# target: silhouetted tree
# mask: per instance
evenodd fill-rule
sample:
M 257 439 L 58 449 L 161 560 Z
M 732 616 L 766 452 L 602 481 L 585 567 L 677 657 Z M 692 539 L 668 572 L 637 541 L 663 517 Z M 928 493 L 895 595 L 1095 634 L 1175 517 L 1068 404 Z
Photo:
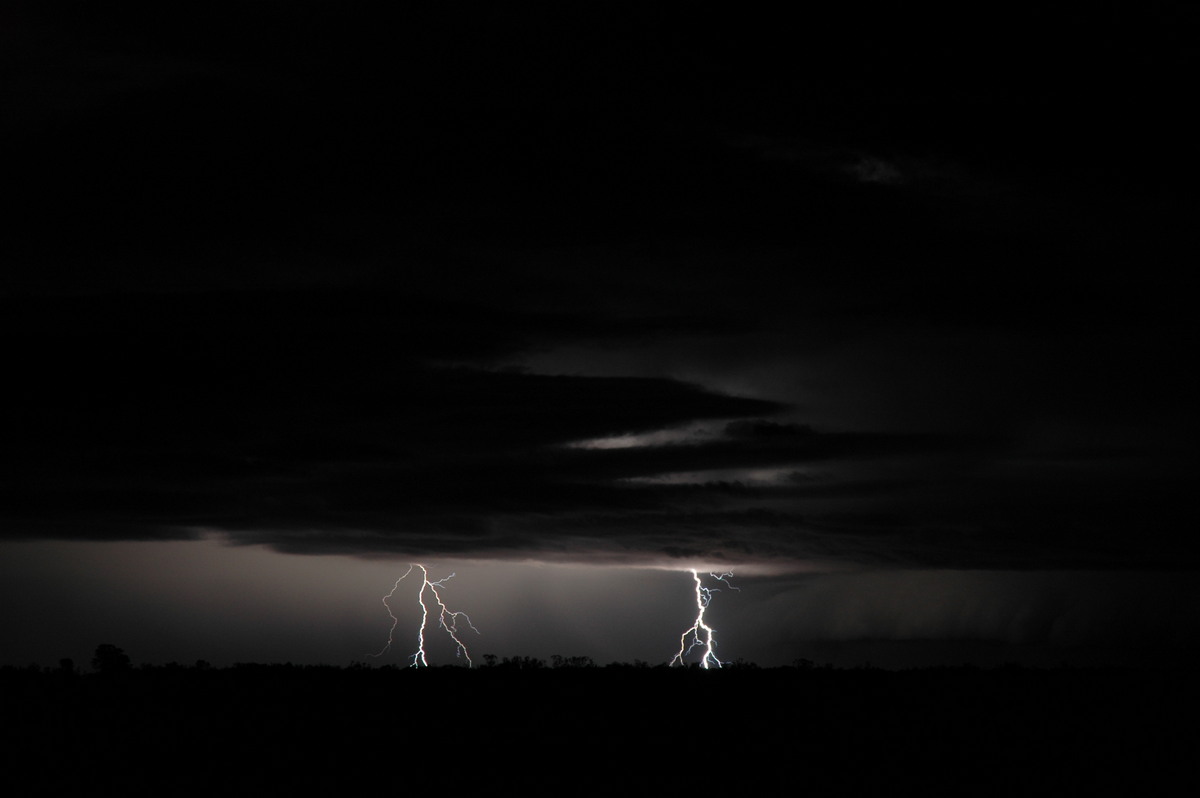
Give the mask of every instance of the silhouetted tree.
M 102 644 L 97 647 L 91 662 L 92 668 L 97 672 L 103 674 L 112 674 L 126 672 L 132 669 L 132 664 L 130 659 L 123 649 L 111 644 Z
M 593 658 L 586 656 L 572 656 L 564 659 L 562 663 L 561 667 L 574 668 L 592 668 L 596 667 Z
M 544 668 L 546 665 L 545 661 L 533 657 L 523 656 L 514 656 L 512 657 L 506 657 L 501 660 L 499 667 L 512 670 L 535 670 Z

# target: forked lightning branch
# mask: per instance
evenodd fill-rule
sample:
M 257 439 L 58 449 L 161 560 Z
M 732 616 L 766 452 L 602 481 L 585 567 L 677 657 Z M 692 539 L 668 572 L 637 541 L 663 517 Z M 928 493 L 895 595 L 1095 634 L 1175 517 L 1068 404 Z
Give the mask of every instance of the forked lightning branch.
M 429 608 L 425 601 L 425 594 L 427 590 L 431 593 L 438 610 L 438 619 L 439 627 L 445 630 L 456 645 L 456 656 L 465 658 L 470 668 L 473 664 L 466 647 L 459 636 L 458 624 L 461 619 L 469 630 L 479 634 L 466 613 L 459 611 L 451 611 L 443 601 L 440 591 L 445 587 L 445 583 L 454 577 L 455 573 L 436 581 L 430 581 L 425 567 L 420 564 L 411 564 L 407 572 L 396 580 L 391 591 L 381 599 L 392 620 L 387 642 L 379 652 L 371 656 L 377 658 L 381 656 L 391 648 L 395 631 L 399 620 L 392 612 L 388 599 L 392 598 L 402 581 L 408 577 L 415 568 L 421 570 L 422 584 L 417 598 L 421 611 L 421 620 L 417 636 L 417 648 L 410 658 L 411 667 L 428 667 L 425 648 L 425 633 L 428 622 Z
M 691 572 L 695 585 L 695 595 L 697 614 L 692 626 L 681 635 L 681 644 L 678 652 L 671 661 L 671 665 L 679 664 L 684 666 L 686 657 L 696 648 L 702 649 L 701 665 L 705 669 L 715 666 L 719 668 L 722 664 L 715 652 L 716 647 L 715 630 L 705 622 L 705 615 L 714 593 L 720 592 L 720 588 L 706 587 L 697 571 L 693 568 Z M 735 587 L 727 580 L 733 576 L 732 571 L 720 574 L 710 573 L 711 578 L 726 585 L 730 589 L 740 592 L 740 588 Z
M 391 649 L 399 620 L 393 612 L 389 601 L 395 594 L 401 583 L 416 569 L 421 572 L 422 582 L 417 598 L 421 611 L 421 619 L 417 634 L 417 649 L 410 656 L 410 667 L 428 667 L 425 634 L 429 621 L 430 607 L 425 601 L 426 590 L 430 593 L 438 614 L 438 626 L 445 631 L 454 642 L 456 655 L 466 659 L 468 667 L 473 666 L 468 650 L 460 637 L 459 622 L 462 621 L 468 630 L 479 633 L 465 612 L 449 610 L 440 592 L 455 573 L 434 582 L 429 580 L 427 570 L 422 564 L 414 563 L 394 584 L 390 592 L 383 597 L 382 601 L 392 621 L 386 645 L 377 653 L 368 656 L 378 658 Z M 716 631 L 705 621 L 705 615 L 715 593 L 721 592 L 721 588 L 705 586 L 697 570 L 691 569 L 695 587 L 696 617 L 692 624 L 681 636 L 679 650 L 671 660 L 670 665 L 686 665 L 686 659 L 693 650 L 699 649 L 701 653 L 700 665 L 705 669 L 723 666 L 716 654 Z M 709 573 L 709 577 L 734 591 L 741 590 L 729 582 L 733 572 L 726 572 L 721 574 Z

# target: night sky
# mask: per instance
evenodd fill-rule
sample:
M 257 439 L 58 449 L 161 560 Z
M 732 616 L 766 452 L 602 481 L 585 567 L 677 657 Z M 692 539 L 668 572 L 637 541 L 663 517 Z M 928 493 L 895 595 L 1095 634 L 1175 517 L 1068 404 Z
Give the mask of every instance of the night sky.
M 1193 121 L 1198 13 L 1183 2 L 1014 2 L 967 8 L 841 3 L 794 18 L 742 10 L 710 14 L 687 4 L 570 3 L 556 11 L 317 2 L 48 2 L 6 4 L 0 15 L 0 182 L 7 204 L 0 241 L 0 606 L 0 663 L 86 661 L 98 643 L 119 644 L 138 662 L 360 662 L 385 642 L 390 621 L 380 599 L 412 562 L 424 562 L 480 630 L 470 652 L 667 662 L 695 613 L 691 567 L 736 574 L 708 611 L 724 658 L 777 666 L 801 658 L 845 664 L 1192 662 L 1200 639 L 1200 552 L 1195 494 L 1197 126 Z M 398 644 L 381 662 L 404 663 L 417 627 L 416 584 L 404 581 L 394 601 Z M 438 638 L 430 657 L 453 664 L 454 649 Z

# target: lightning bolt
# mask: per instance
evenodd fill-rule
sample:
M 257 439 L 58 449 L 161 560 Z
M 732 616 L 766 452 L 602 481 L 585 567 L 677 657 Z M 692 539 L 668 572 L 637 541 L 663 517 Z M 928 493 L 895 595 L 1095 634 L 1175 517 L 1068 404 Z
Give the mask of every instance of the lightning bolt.
M 701 664 L 703 668 L 708 669 L 714 665 L 719 668 L 723 665 L 715 654 L 716 643 L 714 629 L 705 623 L 704 616 L 714 593 L 720 592 L 720 588 L 710 588 L 703 585 L 701 578 L 696 570 L 692 568 L 691 573 L 694 578 L 697 615 L 693 625 L 682 633 L 680 650 L 673 658 L 669 664 L 684 664 L 684 658 L 697 646 L 703 647 L 704 652 Z M 731 571 L 719 575 L 710 572 L 709 576 L 733 590 L 741 591 L 728 581 L 733 575 Z
M 456 645 L 456 656 L 466 658 L 469 667 L 474 666 L 467 649 L 459 636 L 458 622 L 460 618 L 464 620 L 467 628 L 479 635 L 466 612 L 452 611 L 446 606 L 439 591 L 445 587 L 445 583 L 454 577 L 455 573 L 436 581 L 430 581 L 427 570 L 422 564 L 414 563 L 394 584 L 392 590 L 381 599 L 392 621 L 386 645 L 377 653 L 369 656 L 378 658 L 391 649 L 399 620 L 392 611 L 388 600 L 393 597 L 401 582 L 413 572 L 414 568 L 420 570 L 422 577 L 422 585 L 418 595 L 418 601 L 422 614 L 417 636 L 417 648 L 410 658 L 410 667 L 428 667 L 425 649 L 425 632 L 429 615 L 429 607 L 425 602 L 425 591 L 429 590 L 438 609 L 438 617 L 439 627 L 445 630 Z

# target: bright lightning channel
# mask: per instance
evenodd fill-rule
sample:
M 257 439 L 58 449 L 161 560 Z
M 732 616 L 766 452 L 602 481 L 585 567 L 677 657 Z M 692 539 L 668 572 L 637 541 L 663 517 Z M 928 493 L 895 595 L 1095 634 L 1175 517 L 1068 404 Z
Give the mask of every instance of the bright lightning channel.
M 698 613 L 692 626 L 681 635 L 681 645 L 679 651 L 670 662 L 672 666 L 677 663 L 684 665 L 684 659 L 695 647 L 703 647 L 702 668 L 707 669 L 713 666 L 720 668 L 722 664 L 715 654 L 716 643 L 714 629 L 705 623 L 704 616 L 714 593 L 720 592 L 720 588 L 710 588 L 703 585 L 701 578 L 695 569 L 690 569 L 695 583 L 695 594 Z M 741 591 L 727 580 L 733 576 L 732 571 L 721 574 L 710 573 L 709 576 L 733 590 Z
M 429 609 L 425 602 L 425 593 L 427 588 L 431 593 L 439 611 L 439 626 L 444 629 L 456 645 L 456 656 L 465 658 L 469 667 L 474 666 L 467 649 L 459 636 L 458 622 L 460 618 L 464 620 L 467 628 L 480 634 L 464 611 L 450 611 L 442 599 L 439 589 L 444 588 L 446 582 L 454 577 L 455 573 L 436 581 L 429 581 L 427 570 L 421 563 L 410 564 L 408 571 L 396 580 L 391 591 L 383 597 L 382 602 L 393 622 L 389 631 L 387 643 L 378 653 L 369 656 L 377 658 L 390 650 L 399 620 L 393 613 L 388 601 L 395 593 L 401 582 L 411 574 L 414 568 L 419 569 L 422 575 L 422 585 L 418 595 L 418 603 L 421 608 L 422 615 L 417 637 L 417 648 L 410 658 L 410 667 L 428 667 L 425 649 L 425 634 L 429 613 Z

